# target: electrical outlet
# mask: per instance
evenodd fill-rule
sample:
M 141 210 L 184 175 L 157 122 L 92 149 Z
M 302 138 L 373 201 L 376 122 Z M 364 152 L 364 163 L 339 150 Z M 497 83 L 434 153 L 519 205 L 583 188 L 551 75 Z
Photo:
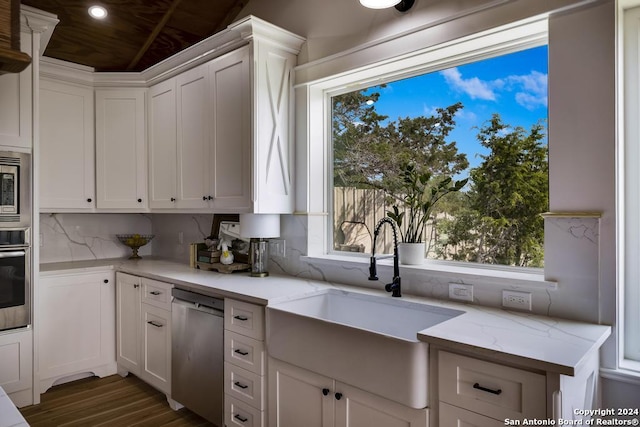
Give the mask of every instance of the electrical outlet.
M 284 239 L 270 239 L 269 242 L 269 252 L 271 256 L 281 257 L 285 257 L 286 252 L 285 241 Z
M 532 311 L 531 293 L 506 290 L 502 290 L 502 306 L 508 308 L 512 308 L 529 311 Z
M 473 301 L 473 285 L 456 283 L 449 283 L 449 298 L 452 299 L 467 301 Z

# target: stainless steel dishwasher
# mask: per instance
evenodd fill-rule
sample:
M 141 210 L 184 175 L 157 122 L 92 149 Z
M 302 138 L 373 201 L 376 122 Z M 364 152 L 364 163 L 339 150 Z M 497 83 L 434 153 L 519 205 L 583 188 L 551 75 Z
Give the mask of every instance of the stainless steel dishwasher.
M 181 289 L 176 288 L 172 289 L 172 349 L 171 398 L 219 427 L 224 427 L 224 300 Z

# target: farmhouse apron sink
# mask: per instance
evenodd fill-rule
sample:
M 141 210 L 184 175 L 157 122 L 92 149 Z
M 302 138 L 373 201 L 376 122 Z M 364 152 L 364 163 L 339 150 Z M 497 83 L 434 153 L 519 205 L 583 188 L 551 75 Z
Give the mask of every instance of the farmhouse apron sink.
M 319 293 L 267 307 L 267 343 L 269 356 L 330 377 L 414 408 L 423 408 L 427 406 L 428 373 L 428 344 L 418 341 L 416 337 L 418 332 L 464 313 L 460 311 L 380 296 L 328 289 Z

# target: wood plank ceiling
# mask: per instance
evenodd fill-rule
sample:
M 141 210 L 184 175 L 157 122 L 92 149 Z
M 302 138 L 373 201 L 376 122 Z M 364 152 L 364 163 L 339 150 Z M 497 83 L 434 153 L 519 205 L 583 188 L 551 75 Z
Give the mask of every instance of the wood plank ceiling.
M 22 4 L 55 14 L 60 20 L 46 49 L 45 56 L 93 67 L 98 71 L 141 71 L 227 27 L 236 17 L 249 0 L 43 0 L 22 0 Z M 108 11 L 108 16 L 102 20 L 96 20 L 87 15 L 88 7 L 94 4 L 103 5 Z

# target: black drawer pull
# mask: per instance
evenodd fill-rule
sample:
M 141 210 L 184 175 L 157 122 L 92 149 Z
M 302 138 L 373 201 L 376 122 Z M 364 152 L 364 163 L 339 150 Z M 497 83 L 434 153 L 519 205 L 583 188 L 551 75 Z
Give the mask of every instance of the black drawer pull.
M 496 390 L 492 389 L 486 388 L 479 385 L 479 383 L 475 383 L 473 386 L 474 389 L 476 389 L 490 393 L 497 395 L 500 395 L 502 392 L 501 388 Z
M 236 419 L 243 423 L 244 423 L 249 420 L 248 419 L 248 418 L 240 416 L 241 415 L 235 414 L 234 417 Z
M 249 352 L 244 351 L 237 349 L 235 350 L 234 351 L 234 352 L 243 356 L 245 356 L 249 354 Z
M 235 318 L 233 319 L 236 319 L 242 321 L 247 321 L 248 319 L 248 317 L 244 316 L 237 315 L 233 317 Z
M 242 389 L 247 389 L 248 387 L 248 385 L 245 385 L 237 381 L 233 383 L 235 384 L 234 385 Z
M 339 393 L 335 393 L 335 399 L 337 400 L 341 400 L 341 399 L 343 395 L 344 394 L 337 392 Z
M 159 328 L 163 327 L 163 325 L 159 323 L 152 321 L 148 321 L 147 323 L 151 325 Z
M 160 295 L 162 293 L 158 291 L 151 291 L 150 294 L 156 296 Z
M 329 394 L 330 390 L 327 388 L 323 388 L 322 391 L 323 395 L 326 396 Z

